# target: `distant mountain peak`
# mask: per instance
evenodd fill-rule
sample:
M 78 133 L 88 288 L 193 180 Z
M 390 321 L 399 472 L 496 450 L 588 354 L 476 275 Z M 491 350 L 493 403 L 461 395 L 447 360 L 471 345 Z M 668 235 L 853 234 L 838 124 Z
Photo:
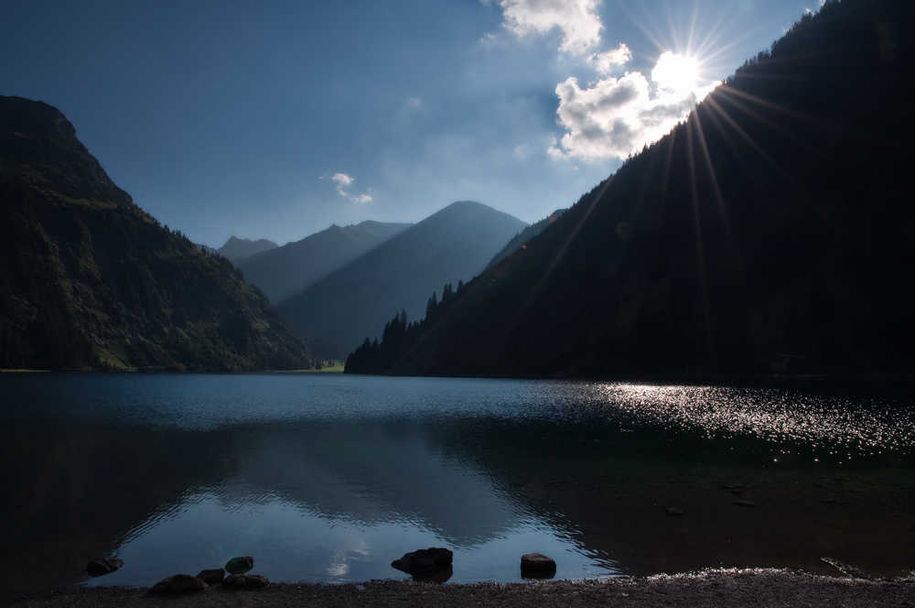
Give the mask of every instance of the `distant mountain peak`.
M 406 310 L 411 320 L 421 317 L 430 295 L 445 285 L 471 279 L 508 240 L 526 226 L 523 221 L 486 205 L 470 201 L 452 203 L 359 257 L 278 306 L 278 311 L 315 346 L 316 352 L 328 356 L 343 356 L 367 337 L 380 335 L 387 320 L 397 311 Z
M 299 240 L 240 259 L 235 263 L 248 281 L 255 285 L 275 304 L 305 289 L 315 282 L 404 230 L 410 225 L 367 221 L 343 227 L 333 223 L 327 228 Z
M 253 240 L 234 236 L 230 236 L 229 238 L 217 251 L 222 255 L 234 263 L 240 260 L 277 247 L 278 245 L 272 241 L 267 239 L 261 239 Z

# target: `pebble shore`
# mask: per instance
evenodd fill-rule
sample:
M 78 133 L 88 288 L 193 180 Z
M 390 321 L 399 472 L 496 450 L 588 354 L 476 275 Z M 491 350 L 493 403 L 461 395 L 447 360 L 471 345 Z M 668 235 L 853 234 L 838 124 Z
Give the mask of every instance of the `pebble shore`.
M 476 606 L 552 608 L 557 607 L 612 606 L 616 608 L 678 607 L 687 608 L 705 606 L 745 608 L 750 606 L 764 608 L 841 606 L 893 608 L 915 606 L 915 576 L 891 580 L 825 577 L 790 571 L 753 569 L 749 570 L 709 570 L 701 573 L 573 582 L 566 581 L 502 584 L 485 583 L 464 585 L 390 581 L 340 585 L 294 584 L 271 584 L 268 588 L 252 591 L 230 591 L 215 587 L 191 596 L 162 598 L 149 595 L 145 589 L 127 588 L 82 588 L 58 594 L 20 600 L 12 605 L 17 608 L 62 608 L 105 607 L 140 608 L 221 607 L 256 608 L 306 606 L 313 608 L 372 606 Z

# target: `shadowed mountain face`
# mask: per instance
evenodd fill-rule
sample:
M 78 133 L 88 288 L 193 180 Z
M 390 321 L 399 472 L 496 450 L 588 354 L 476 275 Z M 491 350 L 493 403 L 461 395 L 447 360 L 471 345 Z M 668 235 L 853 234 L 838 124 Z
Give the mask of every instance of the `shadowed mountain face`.
M 410 224 L 366 221 L 355 225 L 341 227 L 336 225 L 300 240 L 235 262 L 247 281 L 261 289 L 271 302 L 278 303 L 299 292 L 341 267 L 408 228 Z
M 251 240 L 232 236 L 217 251 L 224 257 L 235 263 L 243 259 L 256 254 L 276 248 L 278 244 L 266 239 Z
M 915 211 L 908 150 L 915 138 L 912 119 L 915 101 L 909 81 L 914 66 L 915 4 L 904 0 L 845 0 L 804 19 L 709 96 L 682 125 L 603 182 L 524 248 L 478 277 L 432 319 L 406 337 L 394 357 L 366 359 L 351 371 L 417 374 L 645 375 L 762 372 L 790 369 L 830 372 L 910 372 L 915 364 L 915 295 L 907 280 L 915 261 Z
M 525 248 L 528 242 L 540 234 L 559 219 L 565 210 L 560 209 L 555 211 L 545 218 L 527 227 L 519 233 L 506 244 L 504 248 L 492 258 L 487 268 L 494 266 L 520 249 Z
M 318 354 L 331 357 L 343 357 L 366 338 L 380 334 L 386 321 L 403 309 L 411 319 L 422 316 L 429 296 L 446 283 L 469 279 L 482 270 L 494 254 L 525 225 L 522 221 L 484 205 L 472 202 L 456 202 L 408 229 L 323 279 L 279 306 L 279 312 L 301 336 L 306 338 Z
M 14 97 L 0 97 L 0 348 L 0 367 L 61 368 L 182 368 L 234 370 L 307 366 L 309 353 L 268 309 L 268 304 L 227 261 L 166 228 L 134 204 L 128 194 L 118 188 L 75 136 L 75 129 L 59 111 L 47 104 Z

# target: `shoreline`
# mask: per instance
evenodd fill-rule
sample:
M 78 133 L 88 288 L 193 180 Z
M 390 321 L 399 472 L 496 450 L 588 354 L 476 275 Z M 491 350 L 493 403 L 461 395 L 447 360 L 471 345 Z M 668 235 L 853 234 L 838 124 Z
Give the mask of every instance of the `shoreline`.
M 0 368 L 0 374 L 28 374 L 41 373 L 87 375 L 129 374 L 148 375 L 306 375 L 323 374 L 359 377 L 420 378 L 497 380 L 605 382 L 619 384 L 640 384 L 664 386 L 725 386 L 749 388 L 778 388 L 806 390 L 889 392 L 908 391 L 915 387 L 915 374 L 894 372 L 783 374 L 768 373 L 702 374 L 588 375 L 560 374 L 553 375 L 501 374 L 408 374 L 386 373 L 382 374 L 347 372 L 343 366 L 331 366 L 324 368 L 238 370 L 200 369 L 169 369 L 158 367 L 113 369 L 91 368 L 52 369 L 30 368 Z
M 603 605 L 624 608 L 645 608 L 657 606 L 690 608 L 704 606 L 729 607 L 844 606 L 892 608 L 915 605 L 915 573 L 905 578 L 879 579 L 822 576 L 793 570 L 767 569 L 716 569 L 693 573 L 564 581 L 541 581 L 505 583 L 441 584 L 406 581 L 373 581 L 361 584 L 312 584 L 278 583 L 256 591 L 231 591 L 215 588 L 184 597 L 151 597 L 144 588 L 120 587 L 82 587 L 14 601 L 12 605 L 19 608 L 98 607 L 146 608 L 193 606 L 279 607 L 304 606 L 320 608 L 362 606 L 451 606 L 554 607 Z

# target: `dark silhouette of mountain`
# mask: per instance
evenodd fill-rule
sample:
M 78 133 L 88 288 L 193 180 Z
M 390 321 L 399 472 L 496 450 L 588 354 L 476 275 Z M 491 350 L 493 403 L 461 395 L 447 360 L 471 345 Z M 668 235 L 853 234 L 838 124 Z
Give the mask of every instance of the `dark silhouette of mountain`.
M 836 374 L 882 372 L 910 374 L 915 367 L 915 293 L 910 284 L 915 261 L 915 210 L 909 153 L 913 143 L 915 4 L 907 0 L 848 0 L 828 3 L 815 15 L 807 15 L 768 50 L 743 66 L 666 137 L 628 161 L 529 244 L 478 277 L 421 324 L 389 323 L 391 343 L 365 346 L 351 356 L 347 371 L 407 374 L 550 375 L 630 377 L 809 371 Z
M 216 251 L 234 263 L 253 255 L 279 247 L 276 243 L 266 239 L 251 240 L 232 236 Z
M 236 265 L 242 272 L 246 280 L 261 289 L 271 302 L 278 303 L 295 294 L 406 229 L 411 224 L 365 221 L 359 224 L 342 227 L 334 225 L 327 229 L 295 242 L 237 261 Z
M 429 294 L 446 283 L 469 279 L 482 270 L 494 254 L 525 225 L 521 220 L 478 203 L 465 201 L 453 203 L 368 252 L 280 305 L 277 310 L 301 336 L 305 337 L 317 353 L 327 357 L 343 357 L 368 336 L 379 335 L 386 319 L 401 309 L 413 317 L 420 317 L 425 309 Z
M 0 97 L 0 360 L 0 368 L 178 368 L 234 370 L 299 367 L 308 365 L 308 351 L 269 310 L 267 302 L 226 259 L 164 227 L 133 203 L 129 195 L 115 185 L 76 137 L 75 129 L 58 110 L 46 104 L 15 97 Z
M 493 266 L 505 259 L 519 249 L 526 246 L 532 239 L 540 234 L 548 227 L 554 223 L 561 216 L 565 209 L 558 209 L 545 218 L 527 227 L 510 240 L 502 250 L 494 256 L 487 267 Z

